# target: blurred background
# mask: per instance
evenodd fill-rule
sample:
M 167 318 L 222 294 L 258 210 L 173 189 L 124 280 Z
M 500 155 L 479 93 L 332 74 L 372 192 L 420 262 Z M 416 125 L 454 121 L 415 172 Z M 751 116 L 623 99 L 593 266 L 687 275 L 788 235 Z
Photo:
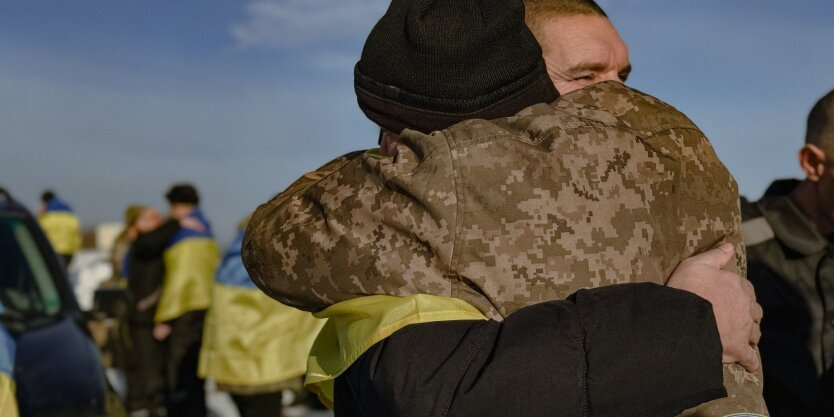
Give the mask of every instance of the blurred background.
M 376 146 L 376 130 L 357 109 L 352 86 L 352 70 L 368 31 L 387 6 L 386 0 L 147 0 L 136 2 L 92 0 L 72 1 L 0 1 L 0 183 L 34 210 L 41 190 L 52 187 L 75 209 L 85 227 L 119 220 L 125 205 L 139 201 L 164 208 L 163 193 L 172 182 L 192 181 L 202 193 L 204 211 L 212 221 L 222 246 L 230 241 L 238 220 L 305 172 L 344 152 Z M 748 197 L 758 198 L 773 178 L 800 175 L 795 154 L 803 140 L 805 116 L 813 103 L 834 86 L 834 3 L 830 0 L 601 0 L 603 6 L 629 46 L 634 70 L 628 84 L 673 104 L 693 119 L 706 133 Z

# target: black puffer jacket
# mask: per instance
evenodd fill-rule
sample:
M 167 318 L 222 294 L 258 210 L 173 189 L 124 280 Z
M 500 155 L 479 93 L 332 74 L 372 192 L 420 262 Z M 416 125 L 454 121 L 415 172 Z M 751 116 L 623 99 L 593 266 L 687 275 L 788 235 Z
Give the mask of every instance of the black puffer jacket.
M 335 382 L 335 409 L 337 417 L 378 416 L 394 417 L 467 416 L 545 417 L 649 417 L 674 416 L 686 409 L 726 395 L 722 380 L 722 348 L 710 304 L 693 294 L 653 284 L 626 284 L 576 292 L 569 300 L 546 302 L 521 309 L 501 323 L 494 321 L 457 321 L 411 325 L 373 346 Z

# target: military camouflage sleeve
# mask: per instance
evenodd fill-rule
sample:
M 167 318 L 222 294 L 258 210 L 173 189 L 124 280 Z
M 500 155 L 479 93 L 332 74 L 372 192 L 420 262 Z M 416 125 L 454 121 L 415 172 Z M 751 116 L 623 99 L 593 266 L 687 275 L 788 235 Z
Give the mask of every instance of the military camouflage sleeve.
M 359 151 L 346 154 L 328 162 L 316 170 L 308 173 L 295 181 L 286 189 L 258 208 L 253 214 L 246 228 L 242 251 L 242 257 L 246 268 L 255 283 L 267 294 L 289 305 L 308 310 L 317 309 L 304 303 L 303 298 L 296 301 L 286 295 L 282 295 L 275 291 L 273 280 L 280 279 L 280 265 L 281 255 L 273 251 L 271 243 L 277 232 L 281 229 L 280 214 L 291 210 L 296 207 L 303 192 L 313 184 L 331 174 L 351 161 L 360 157 L 363 152 Z M 318 303 L 313 304 L 318 307 Z
M 367 295 L 405 296 L 419 294 L 451 296 L 449 269 L 456 202 L 449 147 L 440 133 L 426 137 L 418 143 L 404 140 L 396 159 L 369 153 L 350 159 L 333 172 L 289 195 L 283 195 L 257 209 L 248 227 L 244 247 L 244 262 L 253 280 L 264 292 L 281 302 L 307 311 L 317 311 L 339 302 Z
M 685 149 L 693 154 L 682 165 L 682 174 L 690 178 L 691 187 L 681 190 L 679 208 L 690 207 L 682 218 L 687 237 L 686 246 L 688 253 L 697 253 L 707 249 L 712 245 L 726 241 L 735 245 L 736 253 L 734 261 L 729 263 L 724 269 L 747 277 L 746 252 L 741 233 L 741 213 L 736 182 L 726 170 L 720 170 L 710 166 L 721 163 L 707 140 L 700 133 L 684 139 Z M 748 372 L 738 364 L 723 365 L 724 384 L 728 394 L 726 398 L 711 401 L 681 414 L 687 417 L 722 417 L 738 413 L 752 413 L 768 415 L 768 411 L 763 398 L 763 376 L 761 370 L 754 374 Z M 712 172 L 709 176 L 704 172 Z

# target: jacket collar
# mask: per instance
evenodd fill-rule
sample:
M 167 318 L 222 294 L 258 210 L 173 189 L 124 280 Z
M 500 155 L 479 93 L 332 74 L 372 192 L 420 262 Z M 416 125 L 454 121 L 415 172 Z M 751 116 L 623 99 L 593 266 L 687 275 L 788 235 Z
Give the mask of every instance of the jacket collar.
M 818 232 L 815 225 L 809 220 L 804 215 L 788 196 L 793 187 L 782 189 L 779 193 L 770 192 L 756 204 L 759 208 L 773 230 L 774 234 L 778 240 L 793 250 L 806 256 L 816 254 L 825 250 L 829 242 Z

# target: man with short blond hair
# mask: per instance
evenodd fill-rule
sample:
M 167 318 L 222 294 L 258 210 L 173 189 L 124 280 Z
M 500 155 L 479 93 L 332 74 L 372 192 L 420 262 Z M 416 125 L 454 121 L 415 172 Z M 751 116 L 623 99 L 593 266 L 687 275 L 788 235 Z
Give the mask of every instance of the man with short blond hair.
M 551 79 L 559 92 L 565 94 L 602 81 L 610 81 L 625 82 L 632 70 L 626 45 L 604 11 L 592 0 L 525 0 L 525 21 L 542 47 L 544 59 Z

